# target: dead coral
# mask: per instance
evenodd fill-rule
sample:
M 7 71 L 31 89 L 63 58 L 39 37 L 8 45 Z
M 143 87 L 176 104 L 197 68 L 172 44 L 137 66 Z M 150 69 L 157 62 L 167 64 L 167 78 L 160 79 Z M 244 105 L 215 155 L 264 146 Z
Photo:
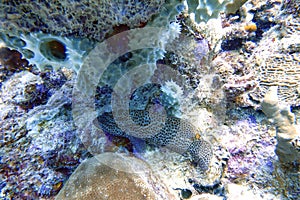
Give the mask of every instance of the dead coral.
M 228 103 L 235 103 L 241 106 L 249 105 L 249 101 L 247 96 L 245 94 L 252 90 L 257 86 L 256 73 L 253 73 L 251 68 L 249 68 L 247 64 L 247 60 L 246 55 L 239 52 L 233 51 L 223 52 L 219 53 L 217 57 L 213 61 L 213 65 L 219 75 L 222 79 L 223 84 L 222 87 Z

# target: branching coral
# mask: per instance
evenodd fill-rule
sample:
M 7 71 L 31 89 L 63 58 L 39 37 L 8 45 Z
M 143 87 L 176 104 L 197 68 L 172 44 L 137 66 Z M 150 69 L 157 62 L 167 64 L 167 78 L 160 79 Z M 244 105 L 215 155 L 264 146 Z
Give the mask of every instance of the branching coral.
M 268 92 L 267 92 L 261 105 L 262 109 L 266 116 L 272 120 L 276 127 L 277 132 L 276 135 L 277 140 L 276 153 L 278 155 L 280 162 L 285 163 L 296 162 L 300 162 L 300 129 L 294 124 L 295 120 L 293 113 L 291 113 L 288 106 L 284 106 L 280 104 L 278 98 L 277 94 L 278 86 L 272 86 Z

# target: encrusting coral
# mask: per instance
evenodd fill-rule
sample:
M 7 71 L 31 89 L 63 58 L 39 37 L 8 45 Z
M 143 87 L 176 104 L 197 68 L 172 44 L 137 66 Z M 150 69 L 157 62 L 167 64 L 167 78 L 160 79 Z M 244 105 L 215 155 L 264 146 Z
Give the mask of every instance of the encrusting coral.
M 300 158 L 300 136 L 299 125 L 298 127 L 294 124 L 295 120 L 294 114 L 290 112 L 289 106 L 280 105 L 277 94 L 278 86 L 272 86 L 265 96 L 261 104 L 262 110 L 268 118 L 272 120 L 276 127 L 276 131 L 277 131 L 276 135 L 277 141 L 276 151 L 275 151 L 278 156 L 280 162 L 285 163 L 298 162 L 299 164 Z

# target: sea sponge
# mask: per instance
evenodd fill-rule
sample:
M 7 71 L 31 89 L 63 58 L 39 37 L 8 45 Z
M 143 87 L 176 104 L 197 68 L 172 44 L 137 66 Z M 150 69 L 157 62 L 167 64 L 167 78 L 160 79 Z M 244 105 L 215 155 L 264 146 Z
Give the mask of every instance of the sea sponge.
M 118 33 L 117 29 L 124 30 L 145 26 L 146 22 L 151 21 L 148 26 L 159 27 L 164 27 L 169 26 L 170 22 L 175 21 L 175 16 L 182 10 L 180 2 L 175 0 L 165 2 L 164 0 L 149 0 L 145 1 L 135 0 L 125 1 L 121 0 L 115 1 L 100 1 L 95 0 L 91 1 L 70 1 L 50 2 L 11 1 L 7 1 L 0 3 L 0 8 L 8 12 L 0 16 L 0 39 L 5 43 L 7 47 L 18 50 L 23 56 L 29 60 L 30 64 L 35 64 L 41 70 L 49 66 L 55 69 L 63 67 L 73 68 L 77 72 L 81 66 L 83 60 L 86 54 L 93 48 L 96 41 L 102 41 L 112 35 Z M 110 53 L 115 53 L 119 46 L 120 40 L 107 40 L 113 43 L 108 44 L 111 51 Z M 154 58 L 155 61 L 163 56 L 163 50 L 155 52 Z M 173 22 L 170 27 L 180 33 L 180 26 Z M 171 39 L 172 34 L 163 34 L 160 41 Z M 160 9 L 164 11 L 159 13 Z M 33 14 L 32 10 L 36 11 Z M 155 14 L 157 15 L 152 19 Z
M 94 43 L 90 40 L 86 39 L 80 39 L 69 37 L 65 37 L 57 36 L 49 34 L 45 34 L 41 32 L 36 32 L 38 33 L 22 34 L 18 37 L 10 37 L 4 34 L 0 34 L 0 40 L 2 39 L 7 47 L 18 50 L 29 62 L 30 64 L 35 65 L 41 70 L 45 70 L 45 68 L 52 68 L 56 70 L 64 67 L 72 69 L 77 72 L 81 66 L 83 62 L 84 56 L 94 47 Z
M 254 23 L 249 23 L 244 26 L 244 30 L 248 32 L 255 32 L 257 29 L 257 25 Z
M 40 31 L 54 35 L 67 36 L 74 36 L 83 38 L 87 38 L 99 40 L 103 40 L 106 34 L 110 32 L 114 26 L 125 24 L 132 28 L 137 27 L 143 22 L 147 22 L 153 15 L 159 12 L 161 7 L 165 1 L 163 0 L 149 0 L 145 1 L 137 0 L 131 0 L 127 1 L 119 0 L 112 1 L 108 0 L 101 0 L 65 1 L 42 1 L 34 2 L 27 0 L 23 1 L 17 0 L 11 1 L 2 1 L 0 4 L 0 10 L 2 10 L 0 17 L 0 30 L 5 31 L 16 36 L 22 33 L 26 34 Z
M 24 56 L 28 52 L 32 52 L 32 56 L 28 55 L 27 54 L 28 60 L 31 64 L 35 64 L 40 70 L 44 70 L 47 67 L 51 67 L 56 70 L 64 67 L 68 68 L 73 69 L 77 72 L 82 65 L 84 56 L 93 48 L 93 43 L 89 40 L 85 39 L 81 40 L 73 38 L 61 37 L 47 34 L 39 33 L 32 33 L 28 35 L 22 35 L 21 38 L 25 43 L 26 45 L 20 49 Z

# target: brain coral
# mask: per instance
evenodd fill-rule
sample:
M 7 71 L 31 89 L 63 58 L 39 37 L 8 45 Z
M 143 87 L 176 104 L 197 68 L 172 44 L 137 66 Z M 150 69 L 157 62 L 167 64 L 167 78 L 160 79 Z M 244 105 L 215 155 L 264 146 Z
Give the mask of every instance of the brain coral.
M 147 164 L 139 159 L 122 154 L 108 153 L 103 154 L 100 154 L 83 162 L 79 166 L 62 189 L 55 199 L 58 200 L 71 200 L 76 199 L 87 200 L 91 199 L 95 200 L 120 199 L 126 200 L 141 199 L 147 200 L 160 199 L 164 200 L 169 199 L 176 199 L 159 178 L 155 176 Z
M 56 35 L 69 36 L 75 36 L 100 40 L 102 40 L 109 31 L 112 31 L 112 27 L 124 24 L 130 27 L 136 27 L 143 23 L 148 21 L 152 15 L 158 12 L 165 0 L 148 0 L 144 1 L 140 0 L 127 0 L 129 1 L 119 0 L 112 1 L 108 0 L 88 0 L 78 1 L 74 0 L 68 1 L 31 1 L 27 0 L 23 1 L 17 0 L 11 1 L 1 1 L 0 6 L 1 13 L 0 14 L 0 29 L 18 35 L 21 33 L 26 33 L 42 31 L 42 32 Z

